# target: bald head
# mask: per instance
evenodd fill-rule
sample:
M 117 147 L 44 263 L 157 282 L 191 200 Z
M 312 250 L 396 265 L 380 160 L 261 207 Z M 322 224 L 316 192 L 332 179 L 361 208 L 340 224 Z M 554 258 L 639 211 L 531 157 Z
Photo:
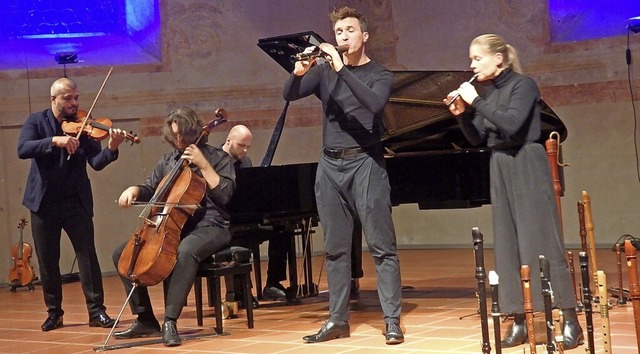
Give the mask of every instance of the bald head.
M 64 119 L 75 117 L 78 109 L 78 101 L 79 95 L 76 83 L 68 78 L 59 78 L 52 85 L 50 91 L 51 108 L 54 115 L 60 121 Z
M 50 91 L 50 95 L 52 96 L 56 96 L 61 95 L 65 92 L 71 90 L 77 90 L 77 86 L 75 82 L 67 78 L 58 78 L 52 85 Z
M 251 132 L 246 126 L 242 125 L 235 125 L 230 131 L 223 146 L 223 150 L 230 154 L 233 159 L 237 160 L 241 160 L 246 156 L 247 152 L 251 145 L 253 137 Z

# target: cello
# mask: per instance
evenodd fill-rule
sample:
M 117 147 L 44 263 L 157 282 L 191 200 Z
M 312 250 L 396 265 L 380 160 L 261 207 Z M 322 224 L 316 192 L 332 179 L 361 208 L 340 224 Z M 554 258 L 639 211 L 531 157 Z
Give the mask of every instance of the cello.
M 188 219 L 192 216 L 202 200 L 206 190 L 206 182 L 203 177 L 197 175 L 188 166 L 188 161 L 181 156 L 172 169 L 160 182 L 152 198 L 146 205 L 139 217 L 142 221 L 142 225 L 136 229 L 126 245 L 118 262 L 118 270 L 119 274 L 131 280 L 135 285 L 152 286 L 161 282 L 169 275 L 175 266 L 182 228 Z M 220 108 L 215 111 L 216 118 L 203 128 L 200 135 L 194 144 L 196 144 L 214 128 L 227 121 L 227 112 Z
M 27 223 L 26 219 L 22 218 L 18 225 L 18 229 L 20 229 L 20 234 L 19 241 L 11 247 L 12 260 L 15 263 L 9 272 L 8 278 L 10 285 L 10 292 L 15 292 L 17 288 L 27 286 L 30 290 L 34 290 L 34 286 L 32 284 L 35 278 L 34 268 L 30 265 L 30 261 L 32 253 L 32 247 L 27 243 L 23 242 L 23 231 Z

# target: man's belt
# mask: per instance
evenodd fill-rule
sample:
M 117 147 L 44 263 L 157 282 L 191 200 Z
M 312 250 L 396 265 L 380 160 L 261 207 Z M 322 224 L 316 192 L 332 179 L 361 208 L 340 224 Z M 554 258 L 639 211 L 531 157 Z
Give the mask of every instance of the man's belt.
M 378 147 L 371 146 L 367 147 L 360 147 L 341 149 L 334 149 L 323 147 L 323 154 L 328 157 L 336 159 L 341 159 L 353 157 L 357 155 L 362 153 L 366 153 L 374 151 Z

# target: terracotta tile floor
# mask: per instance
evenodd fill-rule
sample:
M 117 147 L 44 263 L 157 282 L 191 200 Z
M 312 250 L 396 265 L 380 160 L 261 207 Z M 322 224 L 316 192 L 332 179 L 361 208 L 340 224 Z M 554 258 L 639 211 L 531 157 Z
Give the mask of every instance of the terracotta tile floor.
M 459 353 L 481 353 L 481 327 L 477 307 L 474 257 L 471 249 L 450 250 L 401 250 L 400 255 L 404 290 L 402 327 L 406 334 L 406 343 L 394 346 L 386 346 L 382 335 L 383 325 L 375 288 L 374 269 L 371 259 L 365 254 L 365 277 L 361 281 L 360 299 L 352 302 L 351 314 L 352 337 L 316 344 L 303 344 L 301 337 L 316 332 L 327 315 L 328 306 L 325 277 L 319 278 L 322 261 L 321 257 L 314 257 L 315 278 L 322 293 L 316 297 L 302 299 L 300 304 L 294 305 L 263 301 L 255 312 L 255 329 L 247 329 L 245 313 L 241 311 L 238 318 L 224 320 L 224 329 L 229 335 L 213 336 L 214 317 L 211 309 L 205 311 L 204 327 L 198 327 L 196 323 L 193 293 L 178 323 L 178 328 L 185 340 L 182 346 L 167 349 L 160 343 L 115 350 L 119 353 L 153 353 L 157 352 L 198 353 Z M 7 287 L 0 290 L 0 353 L 90 353 L 103 347 L 110 330 L 89 327 L 84 302 L 78 282 L 64 284 L 64 327 L 50 332 L 41 332 L 40 325 L 46 317 L 39 285 L 33 292 L 21 287 L 16 293 L 10 293 Z M 611 338 L 614 354 L 637 353 L 632 306 L 629 302 L 626 306 L 615 306 L 610 310 Z M 108 313 L 115 318 L 126 297 L 116 276 L 106 276 L 104 280 Z M 599 267 L 609 275 L 609 286 L 617 286 L 616 254 L 607 250 L 598 250 Z M 599 313 L 596 307 L 593 314 L 595 333 L 596 353 L 604 353 Z M 155 286 L 150 291 L 159 316 L 163 315 L 161 287 Z M 126 328 L 133 320 L 128 308 L 124 312 L 119 329 Z M 528 344 L 514 348 L 504 349 L 502 353 L 529 353 Z M 492 269 L 492 253 L 486 251 L 486 270 Z M 493 323 L 489 320 L 491 345 L 494 349 Z M 107 345 L 122 344 L 128 341 L 110 339 Z M 582 353 L 586 347 L 582 346 L 569 352 Z M 539 345 L 537 351 L 546 354 L 545 345 Z M 585 316 L 581 314 L 580 319 L 585 329 Z M 622 269 L 626 286 L 626 269 Z M 502 323 L 502 330 L 506 329 L 508 323 Z

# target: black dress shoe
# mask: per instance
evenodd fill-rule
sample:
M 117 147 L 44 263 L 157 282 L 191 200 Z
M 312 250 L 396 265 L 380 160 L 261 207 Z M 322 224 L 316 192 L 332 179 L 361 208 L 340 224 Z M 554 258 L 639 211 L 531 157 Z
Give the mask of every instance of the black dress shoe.
M 254 309 L 256 309 L 260 306 L 258 301 L 256 297 L 252 295 L 251 297 L 253 310 Z M 245 309 L 246 307 L 244 304 L 244 299 L 240 299 L 242 300 L 237 300 L 239 309 Z
M 90 327 L 99 327 L 106 328 L 113 327 L 116 321 L 108 316 L 106 313 L 102 313 L 90 319 L 89 324 Z
M 54 314 L 50 314 L 41 326 L 42 331 L 50 331 L 58 328 L 63 326 L 63 316 L 61 315 Z
M 267 300 L 280 301 L 286 301 L 286 293 L 283 287 L 279 284 L 275 285 L 267 284 L 263 290 L 263 298 Z
M 395 323 L 387 323 L 386 326 L 386 331 L 385 338 L 386 344 L 390 345 L 395 344 L 399 344 L 404 342 L 404 336 L 399 324 Z
M 504 348 L 514 347 L 526 343 L 528 334 L 525 322 L 525 314 L 520 314 L 516 313 L 514 316 L 514 322 L 508 330 L 505 338 L 501 342 L 501 347 Z
M 164 346 L 169 347 L 177 346 L 181 345 L 181 340 L 178 334 L 176 323 L 176 321 L 168 320 L 163 325 L 162 331 L 162 335 Z
M 355 300 L 359 298 L 359 279 L 357 278 L 353 278 L 351 279 L 350 298 L 351 300 Z
M 327 321 L 316 334 L 305 336 L 303 338 L 304 341 L 308 343 L 314 343 L 327 341 L 332 339 L 341 338 L 345 338 L 350 337 L 350 328 L 348 322 L 341 324 L 334 323 L 329 321 Z
M 117 339 L 126 339 L 148 337 L 159 337 L 161 334 L 160 330 L 160 326 L 158 322 L 142 322 L 136 319 L 132 325 L 128 329 L 119 332 L 115 332 L 113 336 Z
M 584 338 L 583 331 L 577 318 L 577 314 L 574 308 L 570 309 L 562 309 L 563 321 L 563 349 L 568 350 L 573 349 L 580 345 L 584 343 Z M 603 306 L 607 306 L 606 304 Z

